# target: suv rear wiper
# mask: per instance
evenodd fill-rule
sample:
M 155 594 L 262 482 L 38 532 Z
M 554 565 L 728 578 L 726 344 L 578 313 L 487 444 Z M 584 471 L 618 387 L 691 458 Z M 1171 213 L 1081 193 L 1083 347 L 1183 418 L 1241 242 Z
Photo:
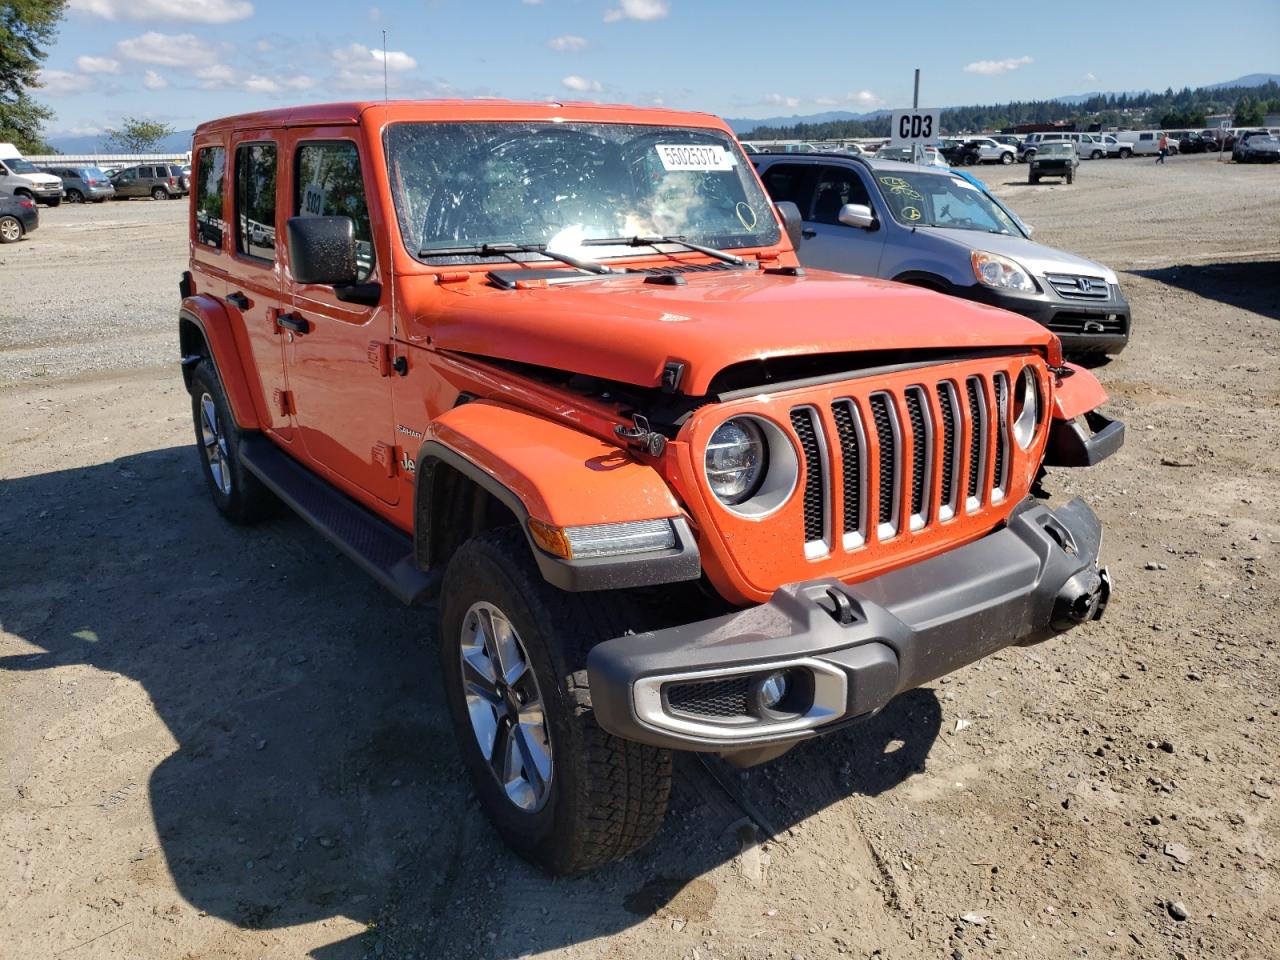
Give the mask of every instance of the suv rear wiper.
M 748 266 L 748 260 L 715 248 L 691 242 L 682 236 L 674 235 L 656 235 L 652 236 L 638 235 L 630 237 L 608 238 L 595 238 L 579 241 L 584 246 L 656 246 L 660 243 L 678 244 L 690 250 L 710 256 L 723 262 L 739 266 Z
M 424 258 L 451 256 L 478 255 L 482 256 L 497 255 L 506 256 L 514 262 L 522 263 L 510 255 L 519 252 L 540 254 L 578 269 L 597 274 L 612 274 L 622 272 L 595 261 L 582 259 L 566 254 L 550 250 L 543 244 L 493 243 L 477 244 L 444 248 L 425 248 L 419 251 L 418 256 Z

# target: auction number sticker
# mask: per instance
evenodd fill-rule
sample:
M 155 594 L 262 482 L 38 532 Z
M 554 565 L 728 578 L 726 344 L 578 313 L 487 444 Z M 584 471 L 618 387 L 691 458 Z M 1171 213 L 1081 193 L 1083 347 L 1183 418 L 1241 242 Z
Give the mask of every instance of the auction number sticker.
M 735 159 L 724 147 L 717 145 L 685 145 L 657 144 L 655 148 L 664 167 L 668 172 L 686 171 L 697 172 L 720 171 L 728 171 L 733 169 Z
M 305 186 L 302 199 L 300 214 L 304 216 L 320 216 L 324 212 L 327 192 L 322 186 L 312 183 Z

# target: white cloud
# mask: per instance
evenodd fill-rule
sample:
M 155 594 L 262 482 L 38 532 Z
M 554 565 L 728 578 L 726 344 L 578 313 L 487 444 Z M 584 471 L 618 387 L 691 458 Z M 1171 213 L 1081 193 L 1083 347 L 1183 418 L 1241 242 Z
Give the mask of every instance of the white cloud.
M 840 102 L 836 99 L 831 97 L 822 96 L 814 98 L 813 102 L 818 105 L 827 106 L 834 106 Z
M 543 2 L 543 0 L 522 0 L 523 4 L 532 6 L 541 5 Z
M 219 24 L 245 19 L 253 15 L 254 9 L 253 4 L 244 0 L 70 0 L 69 9 L 111 20 L 123 19 L 148 22 L 157 21 L 208 23 Z
M 227 86 L 231 84 L 236 78 L 236 72 L 230 67 L 219 63 L 215 63 L 208 66 L 200 68 L 195 71 L 196 77 L 202 81 L 201 86 L 210 89 Z
M 215 63 L 194 72 L 204 89 L 237 89 L 248 93 L 276 95 L 292 90 L 297 91 L 310 89 L 314 84 L 314 79 L 305 75 L 268 75 L 253 73 L 242 73 L 225 64 Z
M 1083 77 L 1084 81 L 1091 82 L 1096 81 L 1096 77 L 1094 73 L 1088 71 Z
M 67 71 L 54 69 L 42 69 L 38 75 L 38 82 L 44 94 L 53 97 L 66 96 L 83 91 L 89 87 L 91 82 L 88 76 Z
M 76 58 L 77 67 L 82 73 L 91 74 L 119 74 L 121 65 L 118 60 L 110 57 L 80 56 Z
M 336 70 L 333 82 L 338 89 L 353 91 L 382 90 L 384 57 L 382 49 L 372 49 L 362 44 L 354 43 L 346 47 L 333 50 L 332 55 Z M 418 61 L 404 51 L 387 51 L 385 58 L 387 73 L 394 74 L 415 69 Z
M 799 97 L 786 96 L 776 93 L 772 93 L 766 95 L 763 99 L 764 103 L 769 105 L 784 106 L 791 108 L 798 107 L 801 101 Z
M 599 81 L 586 78 L 576 75 L 571 75 L 563 78 L 561 82 L 564 87 L 570 90 L 578 92 L 600 92 L 603 88 Z
M 150 31 L 139 36 L 122 41 L 117 44 L 117 50 L 121 56 L 131 60 L 165 66 L 185 66 L 212 58 L 214 54 L 210 46 L 192 33 L 172 35 Z
M 573 35 L 565 35 L 550 39 L 547 45 L 554 50 L 564 52 L 573 52 L 582 50 L 587 47 L 587 42 L 585 38 Z
M 625 19 L 648 21 L 663 19 L 669 14 L 669 3 L 665 0 L 620 0 L 618 8 L 608 9 L 604 15 L 605 22 L 614 22 Z
M 849 93 L 846 98 L 849 102 L 866 109 L 874 109 L 883 106 L 884 100 L 869 90 L 863 90 Z
M 165 89 L 169 84 L 168 80 L 163 76 L 154 70 L 149 69 L 145 71 L 143 79 L 143 84 L 147 89 L 154 90 Z
M 971 63 L 963 68 L 963 72 L 988 76 L 1000 75 L 1015 70 L 1021 66 L 1030 64 L 1034 61 L 1032 57 L 1024 55 L 1020 57 L 997 60 L 984 60 Z

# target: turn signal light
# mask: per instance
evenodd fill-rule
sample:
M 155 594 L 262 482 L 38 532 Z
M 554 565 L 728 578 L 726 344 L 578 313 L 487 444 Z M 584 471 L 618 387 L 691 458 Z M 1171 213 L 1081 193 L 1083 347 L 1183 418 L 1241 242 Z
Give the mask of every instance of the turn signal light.
M 583 559 L 626 555 L 673 549 L 677 546 L 674 526 L 669 519 L 663 519 L 566 527 L 558 527 L 530 517 L 529 529 L 535 543 L 548 554 L 565 559 Z

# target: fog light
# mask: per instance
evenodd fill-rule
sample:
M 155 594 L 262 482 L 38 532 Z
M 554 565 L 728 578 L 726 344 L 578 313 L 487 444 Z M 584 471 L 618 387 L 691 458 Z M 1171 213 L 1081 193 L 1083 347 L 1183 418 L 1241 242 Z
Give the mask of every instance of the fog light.
M 776 671 L 766 676 L 760 683 L 758 696 L 760 705 L 766 709 L 775 709 L 785 698 L 789 688 L 789 682 L 786 672 Z

